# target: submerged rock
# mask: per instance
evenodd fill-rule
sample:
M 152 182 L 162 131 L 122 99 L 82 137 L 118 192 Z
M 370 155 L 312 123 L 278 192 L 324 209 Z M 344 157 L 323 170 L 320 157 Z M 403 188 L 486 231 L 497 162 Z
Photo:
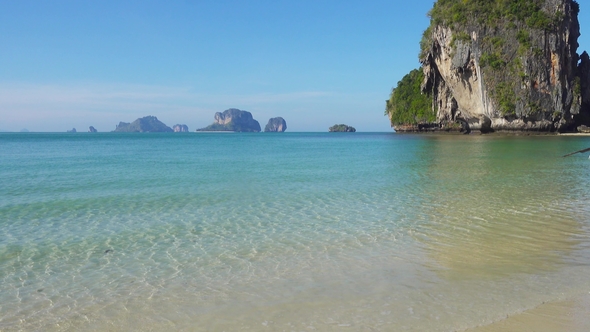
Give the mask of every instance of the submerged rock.
M 205 128 L 197 129 L 197 131 L 221 131 L 244 132 L 260 132 L 261 128 L 258 121 L 254 120 L 250 112 L 232 108 L 227 110 L 222 113 L 218 112 L 214 115 L 215 122 Z
M 173 132 L 173 130 L 160 121 L 154 116 L 145 116 L 147 117 L 139 118 L 131 123 L 120 122 L 116 127 L 115 132 Z
M 281 117 L 270 118 L 264 130 L 266 132 L 282 132 L 286 131 L 287 127 L 286 121 Z
M 177 124 L 173 126 L 173 131 L 176 132 L 188 132 L 189 130 L 187 125 L 181 124 Z

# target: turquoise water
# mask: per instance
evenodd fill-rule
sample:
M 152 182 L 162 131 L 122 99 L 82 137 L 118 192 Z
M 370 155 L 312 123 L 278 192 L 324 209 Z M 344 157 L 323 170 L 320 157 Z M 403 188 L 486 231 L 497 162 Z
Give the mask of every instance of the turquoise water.
M 590 146 L 590 137 L 539 136 L 535 137 L 401 135 L 390 133 L 330 134 L 326 133 L 242 134 L 214 133 L 161 134 L 79 134 L 0 133 L 0 330 L 86 331 L 171 330 L 206 331 L 266 330 L 455 331 L 487 324 L 546 302 L 570 298 L 590 291 L 590 159 L 581 154 L 562 159 L 563 154 Z

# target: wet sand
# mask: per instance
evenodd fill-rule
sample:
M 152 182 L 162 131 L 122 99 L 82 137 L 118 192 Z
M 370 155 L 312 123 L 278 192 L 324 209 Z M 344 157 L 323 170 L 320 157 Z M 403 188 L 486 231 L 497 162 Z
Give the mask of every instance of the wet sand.
M 580 297 L 563 301 L 555 302 L 545 303 L 537 307 L 509 317 L 505 319 L 492 324 L 467 330 L 470 332 L 505 332 L 509 331 L 530 332 L 560 332 L 564 331 L 573 332 L 585 332 L 590 331 L 590 293 Z

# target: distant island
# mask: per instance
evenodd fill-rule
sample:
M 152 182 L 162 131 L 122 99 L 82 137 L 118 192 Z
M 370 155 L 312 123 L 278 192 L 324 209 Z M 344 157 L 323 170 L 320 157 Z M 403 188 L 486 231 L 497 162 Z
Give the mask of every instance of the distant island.
M 329 132 L 356 132 L 356 130 L 354 127 L 343 124 L 337 124 L 329 128 Z
M 90 126 L 88 132 L 95 133 L 98 131 L 92 126 Z
M 197 129 L 197 131 L 219 131 L 242 132 L 260 132 L 261 128 L 259 122 L 253 119 L 252 114 L 249 112 L 233 108 L 226 110 L 222 113 L 217 111 L 214 116 L 215 122 L 205 128 Z
M 131 123 L 120 122 L 116 127 L 115 132 L 173 132 L 173 130 L 160 121 L 154 116 L 145 116 L 147 117 L 139 118 Z
M 177 124 L 173 126 L 173 131 L 176 132 L 189 132 L 188 126 L 184 124 Z
M 67 133 L 76 133 L 77 132 L 76 128 L 72 128 L 71 130 L 67 130 Z
M 270 118 L 263 132 L 282 132 L 286 131 L 287 127 L 286 121 L 281 117 Z

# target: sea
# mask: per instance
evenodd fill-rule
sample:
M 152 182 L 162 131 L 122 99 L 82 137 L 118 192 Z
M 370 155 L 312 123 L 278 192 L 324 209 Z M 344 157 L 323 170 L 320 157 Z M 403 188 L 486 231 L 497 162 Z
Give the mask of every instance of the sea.
M 549 135 L 533 136 L 479 135 L 416 135 L 389 133 L 0 133 L 0 331 L 462 331 L 490 324 L 550 302 L 565 300 L 590 293 L 590 162 L 587 152 L 564 158 L 567 153 L 590 147 L 590 137 Z

